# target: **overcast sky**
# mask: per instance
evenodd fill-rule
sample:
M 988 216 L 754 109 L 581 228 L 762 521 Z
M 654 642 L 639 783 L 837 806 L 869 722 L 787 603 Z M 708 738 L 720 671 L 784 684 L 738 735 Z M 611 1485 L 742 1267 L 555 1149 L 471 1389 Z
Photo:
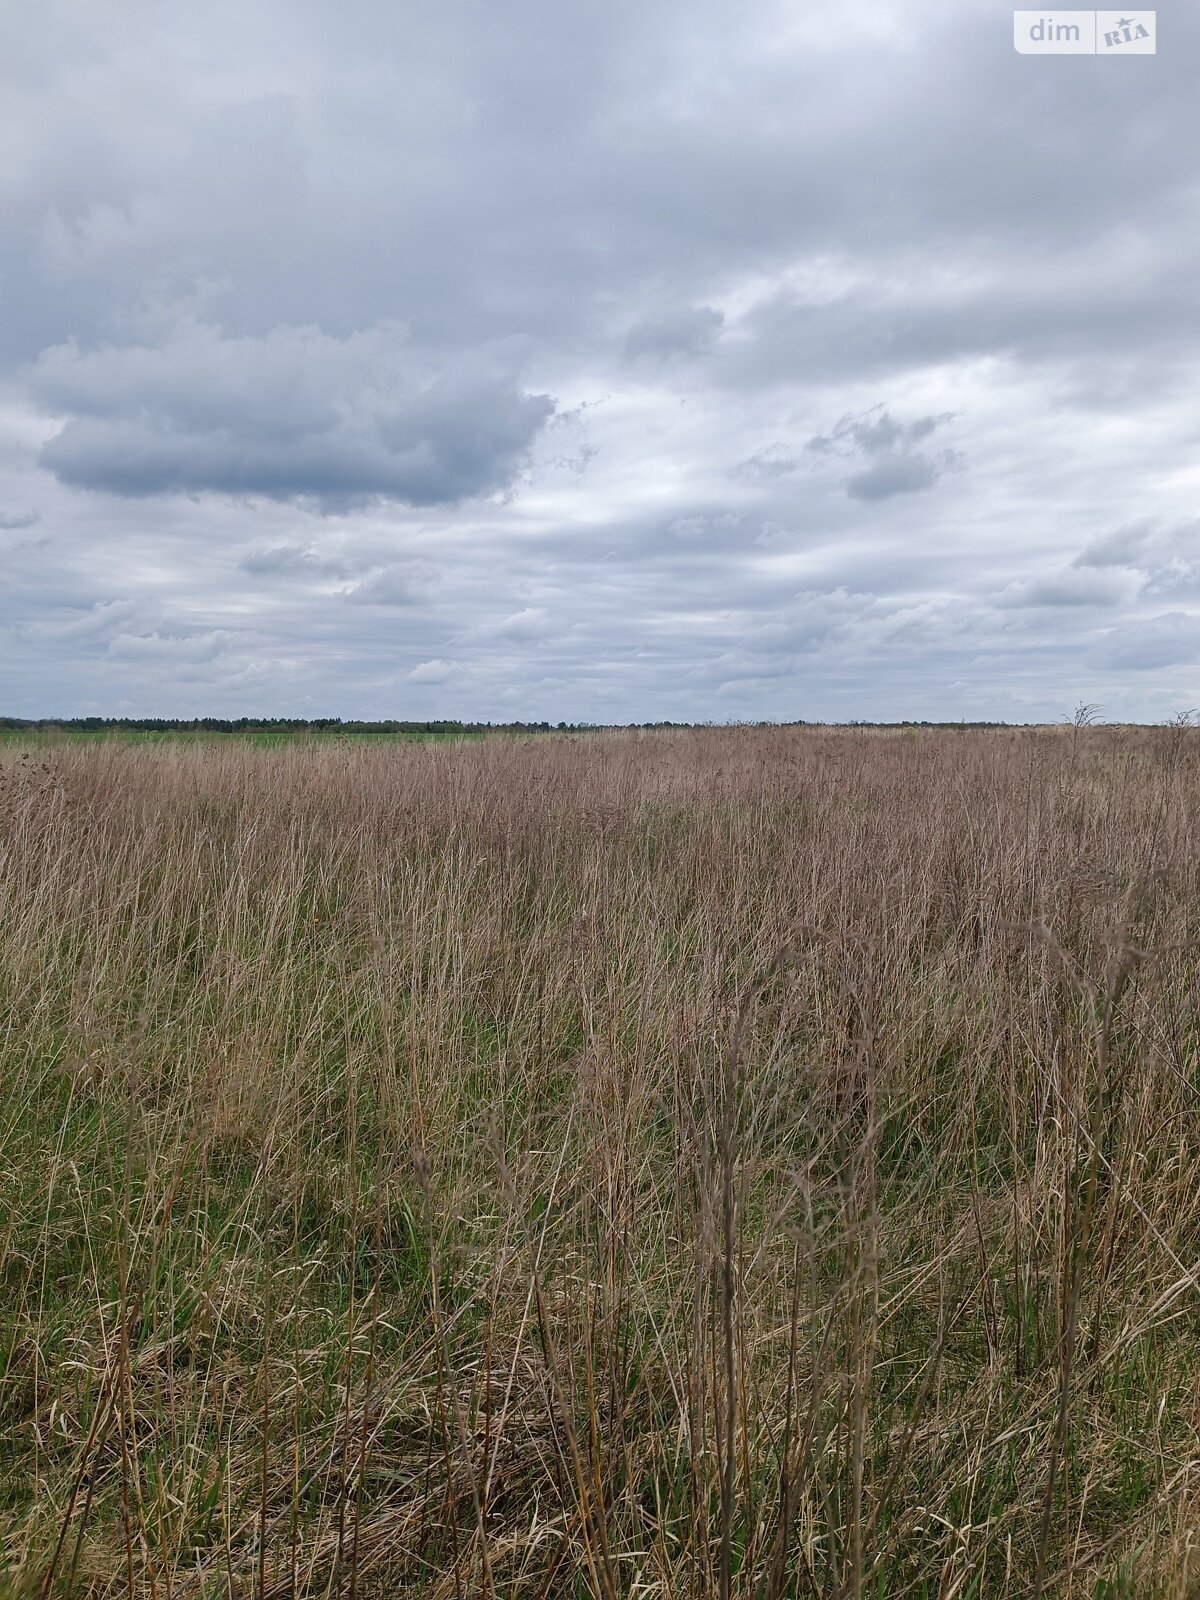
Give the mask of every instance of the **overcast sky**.
M 578 720 L 961 717 L 1055 720 L 1084 698 L 1115 719 L 1157 720 L 1200 703 L 1200 14 L 1193 3 L 1158 9 L 1158 55 L 1121 59 L 1017 55 L 1010 8 L 974 0 L 841 0 L 824 8 L 785 0 L 211 0 L 190 7 L 143 0 L 2 2 L 0 196 L 0 710 L 15 714 L 251 714 Z

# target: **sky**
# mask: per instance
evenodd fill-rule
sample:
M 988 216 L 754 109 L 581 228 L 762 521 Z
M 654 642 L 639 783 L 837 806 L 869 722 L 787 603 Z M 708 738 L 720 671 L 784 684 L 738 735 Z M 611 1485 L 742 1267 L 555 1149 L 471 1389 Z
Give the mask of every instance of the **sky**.
M 0 0 L 0 711 L 12 715 L 254 715 L 569 721 L 942 719 L 1059 720 L 1085 700 L 1110 720 L 1160 721 L 1200 703 L 1200 16 L 1191 2 L 1158 10 L 1158 54 L 1124 58 L 1017 54 L 1011 9 L 975 0 L 839 0 L 838 6 L 728 0 L 213 0 L 187 7 L 140 0 Z

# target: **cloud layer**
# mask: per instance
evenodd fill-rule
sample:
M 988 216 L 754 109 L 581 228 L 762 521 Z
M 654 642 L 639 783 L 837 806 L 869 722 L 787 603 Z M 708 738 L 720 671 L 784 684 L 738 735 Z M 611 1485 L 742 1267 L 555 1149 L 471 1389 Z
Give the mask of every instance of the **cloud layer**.
M 1200 17 L 1180 4 L 1161 12 L 1159 55 L 1120 61 L 1016 56 L 1007 17 L 982 0 L 934 0 L 919 12 L 889 0 L 856 0 L 820 18 L 773 0 L 747 11 L 698 0 L 582 8 L 535 0 L 404 9 L 355 0 L 335 13 L 311 0 L 105 13 L 50 0 L 23 13 L 6 48 L 0 261 L 0 552 L 8 581 L 0 641 L 7 710 L 570 717 L 1055 717 L 1085 698 L 1115 716 L 1162 717 L 1195 702 L 1200 541 L 1192 402 L 1200 358 L 1200 222 L 1194 169 Z

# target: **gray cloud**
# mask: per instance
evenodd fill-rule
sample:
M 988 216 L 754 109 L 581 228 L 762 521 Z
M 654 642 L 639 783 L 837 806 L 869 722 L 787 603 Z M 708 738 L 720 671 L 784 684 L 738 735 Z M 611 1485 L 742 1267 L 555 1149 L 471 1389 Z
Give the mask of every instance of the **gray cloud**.
M 1093 539 L 1075 558 L 1075 565 L 1082 567 L 1093 567 L 1136 566 L 1140 555 L 1153 535 L 1153 526 L 1144 522 L 1127 525 Z
M 207 663 L 228 649 L 236 640 L 236 635 L 225 630 L 208 630 L 179 635 L 116 633 L 109 644 L 107 653 L 116 659 L 154 666 L 160 664 Z
M 846 445 L 869 457 L 892 456 L 907 450 L 927 438 L 940 426 L 954 419 L 954 413 L 950 412 L 920 417 L 907 424 L 895 421 L 888 410 L 881 405 L 859 416 L 848 415 L 841 418 L 830 434 L 813 436 L 806 444 L 806 449 L 813 454 L 825 456 Z
M 1147 577 L 1141 588 L 1140 597 L 1145 600 L 1182 599 L 1200 600 L 1200 558 L 1172 557 L 1156 567 Z
M 1002 608 L 1102 606 L 1114 606 L 1129 597 L 1130 586 L 1120 575 L 1067 568 L 1058 572 L 1008 585 L 997 597 L 996 604 Z
M 1075 558 L 1074 566 L 1084 573 L 1090 570 L 1123 570 L 1139 579 L 1140 598 L 1148 601 L 1200 599 L 1200 522 L 1192 520 L 1172 524 L 1143 518 L 1092 539 Z
M 1060 716 L 1082 697 L 1118 716 L 1163 716 L 1195 700 L 1192 637 L 1200 590 L 1191 408 L 1200 362 L 1200 224 L 1194 203 L 1200 12 L 1175 8 L 1160 56 L 1111 65 L 1020 58 L 995 7 L 978 0 L 911 11 L 894 0 L 847 0 L 817 48 L 784 0 L 746 12 L 704 0 L 555 8 L 537 0 L 408 9 L 355 0 L 347 12 L 312 5 L 99 11 L 46 0 L 7 31 L 0 251 L 0 498 L 6 577 L 0 667 L 11 711 L 297 712 L 489 716 Z
M 732 477 L 750 482 L 765 481 L 787 476 L 799 469 L 802 464 L 801 460 L 782 443 L 775 443 L 737 463 L 730 472 Z
M 240 569 L 256 576 L 293 577 L 307 578 L 346 577 L 353 570 L 344 560 L 322 557 L 310 546 L 291 543 L 281 543 L 248 552 L 239 563 Z
M 84 646 L 93 641 L 107 643 L 119 632 L 137 618 L 139 609 L 135 602 L 128 600 L 98 601 L 85 610 L 59 608 L 29 625 L 25 632 L 32 639 L 63 641 Z
M 642 319 L 630 329 L 625 340 L 625 352 L 632 359 L 649 358 L 660 362 L 676 356 L 697 357 L 712 348 L 720 334 L 725 321 L 724 313 L 710 306 L 677 309 Z
M 358 602 L 379 606 L 407 608 L 417 605 L 427 598 L 431 586 L 435 581 L 433 573 L 427 564 L 410 562 L 390 566 L 357 584 L 351 592 L 351 598 Z
M 897 422 L 881 404 L 864 413 L 843 416 L 829 433 L 813 435 L 805 444 L 806 455 L 821 461 L 832 459 L 865 460 L 868 464 L 845 480 L 845 491 L 851 498 L 873 503 L 932 488 L 944 473 L 962 469 L 963 456 L 951 449 L 931 453 L 916 448 L 940 427 L 954 419 L 954 412 L 921 416 L 908 423 Z
M 1097 656 L 1104 667 L 1145 671 L 1195 662 L 1200 656 L 1200 615 L 1178 611 L 1156 615 L 1135 626 L 1125 625 L 1106 631 L 1098 642 Z
M 21 511 L 0 511 L 0 530 L 7 531 L 16 531 L 25 530 L 38 524 L 40 520 L 40 514 L 35 510 L 25 510 Z
M 380 325 L 338 340 L 314 328 L 277 327 L 261 337 L 233 337 L 205 323 L 187 322 L 157 346 L 105 346 L 85 353 L 72 341 L 45 350 L 27 374 L 31 390 L 44 405 L 69 417 L 62 430 L 41 449 L 40 462 L 65 484 L 130 496 L 205 492 L 286 500 L 309 499 L 326 508 L 345 508 L 383 498 L 421 506 L 456 501 L 506 488 L 554 404 L 547 396 L 522 393 L 510 358 L 471 358 L 424 381 L 413 373 L 406 332 L 398 325 Z
M 847 480 L 846 491 L 852 498 L 869 502 L 885 500 L 899 494 L 917 492 L 934 487 L 941 470 L 933 459 L 915 454 L 901 454 L 878 462 L 861 472 L 854 474 Z

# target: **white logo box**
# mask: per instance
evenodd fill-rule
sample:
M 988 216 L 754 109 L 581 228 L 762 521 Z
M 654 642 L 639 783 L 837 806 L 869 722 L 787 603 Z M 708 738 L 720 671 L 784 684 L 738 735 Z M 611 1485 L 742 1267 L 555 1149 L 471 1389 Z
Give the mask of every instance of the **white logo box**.
M 1020 54 L 1146 55 L 1156 53 L 1156 11 L 1034 11 L 1014 11 L 1014 46 Z

